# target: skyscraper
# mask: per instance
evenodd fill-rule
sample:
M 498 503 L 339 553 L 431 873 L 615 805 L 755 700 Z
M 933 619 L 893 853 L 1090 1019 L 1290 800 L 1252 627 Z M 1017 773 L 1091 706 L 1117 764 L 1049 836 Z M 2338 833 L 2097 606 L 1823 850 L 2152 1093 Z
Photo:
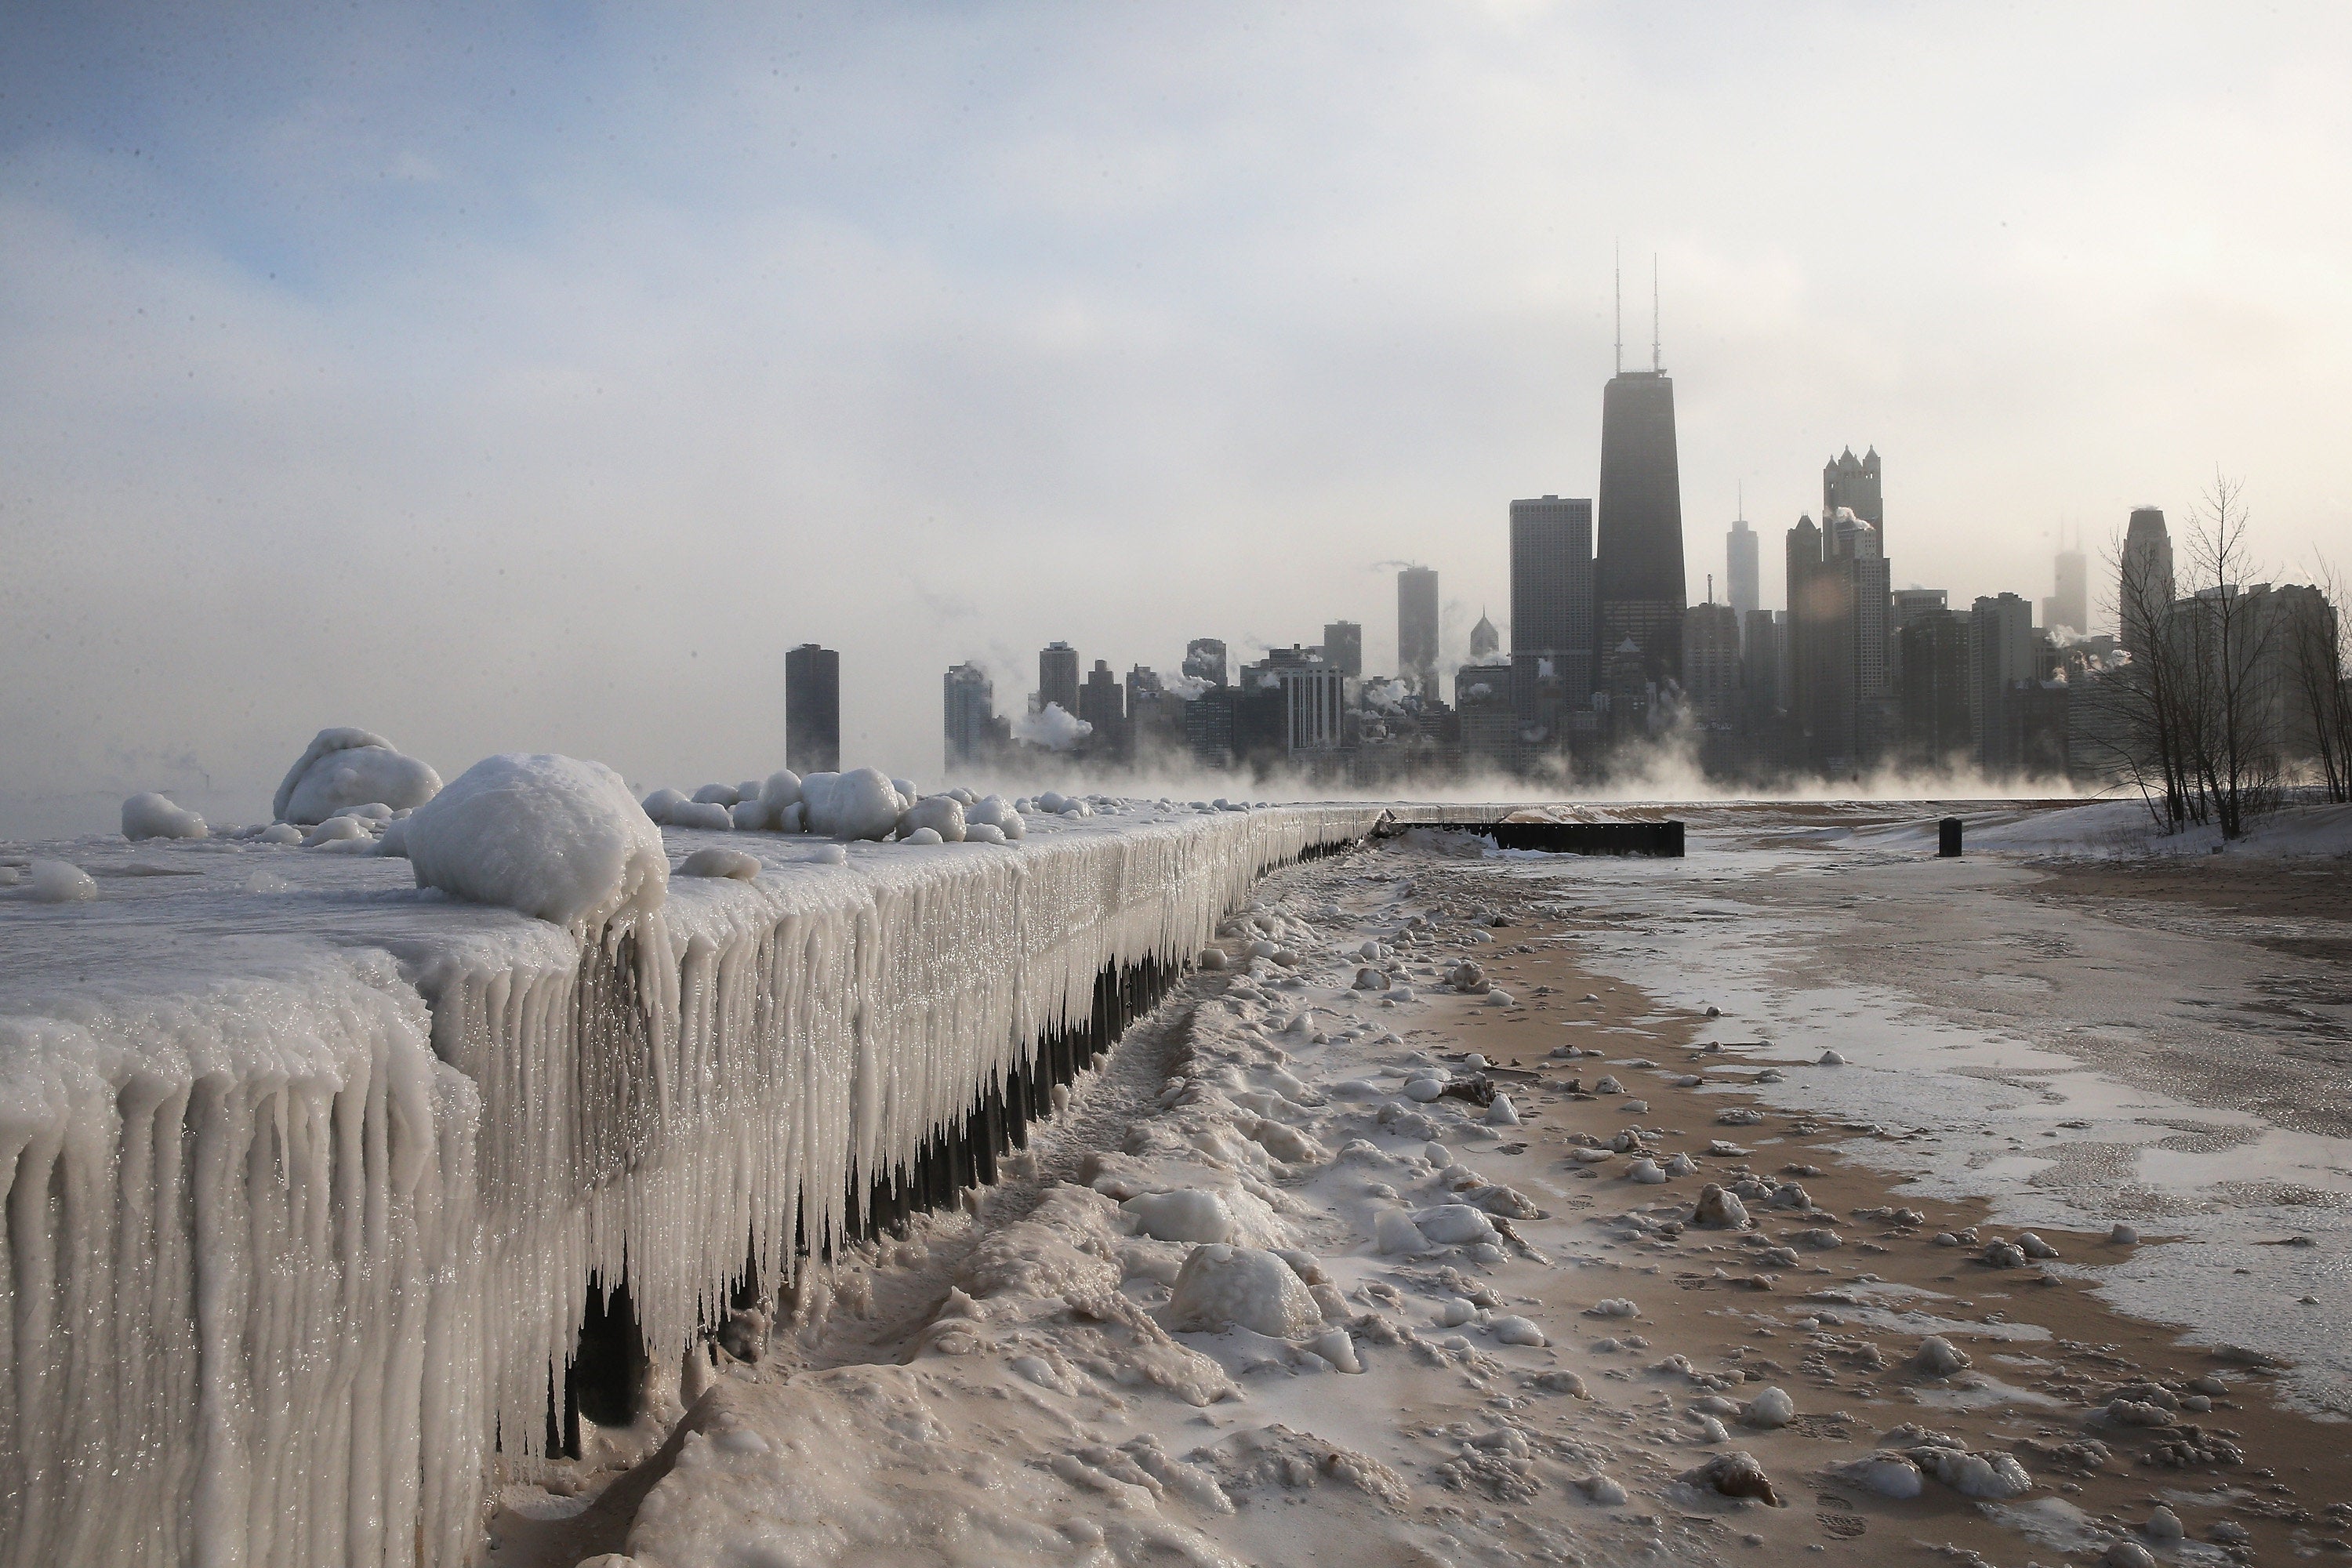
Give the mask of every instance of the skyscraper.
M 811 642 L 788 650 L 786 657 L 786 767 L 799 773 L 839 771 L 840 761 L 839 654 Z
M 1076 716 L 1093 725 L 1099 741 L 1115 744 L 1116 732 L 1124 725 L 1126 714 L 1123 690 L 1118 679 L 1106 661 L 1097 658 L 1077 694 Z
M 1512 658 L 1515 668 L 1548 659 L 1568 701 L 1580 704 L 1595 688 L 1593 658 L 1595 647 L 1592 502 L 1588 499 L 1565 500 L 1550 494 L 1537 500 L 1514 500 L 1509 508 Z M 1532 687 L 1523 676 L 1513 683 L 1525 718 L 1525 695 Z
M 1882 758 L 1891 725 L 1888 679 L 1888 564 L 1882 552 L 1877 531 L 1850 509 L 1841 508 L 1820 530 L 1806 517 L 1786 535 L 1791 688 L 1788 705 L 1794 731 L 1794 763 L 1832 775 L 1844 775 L 1874 766 Z
M 1437 572 L 1424 567 L 1407 567 L 1398 574 L 1398 672 L 1423 694 L 1433 695 L 1438 691 L 1440 609 Z
M 1228 684 L 1228 653 L 1226 644 L 1220 639 L 1203 637 L 1190 640 L 1181 671 L 1185 678 L 1206 680 L 1217 688 Z
M 1728 724 L 1739 716 L 1741 684 L 1739 614 L 1730 605 L 1712 602 L 1687 607 L 1684 629 L 1684 684 L 1687 706 L 1698 720 L 1707 724 Z
M 2011 592 L 1994 596 L 1979 596 L 1972 606 L 1969 718 L 1979 765 L 1988 772 L 2012 770 L 2024 762 L 2018 718 L 2020 682 L 2030 682 L 2036 676 L 2032 604 Z
M 2131 512 L 2119 565 L 2118 598 L 2120 646 L 2133 653 L 2145 654 L 2152 645 L 2152 631 L 2163 625 L 2175 594 L 2173 554 L 2164 514 L 2158 507 L 2136 507 Z
M 1327 661 L 1338 668 L 1345 679 L 1358 679 L 1362 674 L 1362 633 L 1360 624 L 1339 621 L 1327 624 L 1324 629 L 1323 646 Z
M 1037 710 L 1041 712 L 1049 705 L 1057 704 L 1072 717 L 1077 717 L 1080 682 L 1078 654 L 1066 642 L 1055 641 L 1040 651 Z
M 1849 447 L 1823 466 L 1823 518 L 1833 518 L 1841 508 L 1849 510 L 1879 531 L 1883 544 L 1885 521 L 1882 495 L 1881 460 L 1874 447 L 1857 460 Z
M 2060 549 L 2054 559 L 2054 593 L 2043 606 L 2043 623 L 2046 629 L 2066 628 L 2080 636 L 2087 633 L 2089 616 L 2087 560 L 2080 549 Z
M 1744 519 L 1736 521 L 1727 536 L 1727 589 L 1729 605 L 1743 616 L 1760 607 L 1759 568 L 1759 537 Z
M 967 662 L 950 668 L 943 679 L 944 754 L 948 766 L 966 765 L 987 758 L 996 739 L 992 682 L 982 667 Z
M 1643 672 L 1651 682 L 1680 679 L 1682 624 L 1686 597 L 1672 379 L 1660 367 L 1647 372 L 1618 372 L 1604 387 L 1598 500 L 1597 581 L 1598 644 L 1612 651 L 1609 662 L 1615 668 L 1615 651 L 1629 638 L 1640 649 Z
M 1470 658 L 1474 663 L 1497 654 L 1500 647 L 1500 634 L 1483 609 L 1480 619 L 1472 628 L 1469 642 Z

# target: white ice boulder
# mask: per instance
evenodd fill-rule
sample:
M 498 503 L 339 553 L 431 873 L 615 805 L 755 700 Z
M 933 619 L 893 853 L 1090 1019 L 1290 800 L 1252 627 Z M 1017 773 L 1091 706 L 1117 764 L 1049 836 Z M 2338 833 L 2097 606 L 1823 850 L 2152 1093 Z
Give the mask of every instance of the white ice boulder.
M 678 806 L 688 804 L 687 795 L 673 788 L 665 787 L 655 790 L 642 801 L 642 808 L 650 820 L 659 825 L 668 825 L 672 812 Z
M 194 839 L 206 837 L 207 828 L 202 816 L 181 807 L 158 792 L 144 792 L 130 796 L 122 803 L 121 816 L 122 837 L 132 841 L 154 838 Z
M 860 768 L 829 777 L 820 797 L 809 795 L 807 786 L 822 774 L 803 781 L 810 831 L 842 840 L 887 838 L 897 827 L 900 810 L 899 798 L 890 778 L 873 768 Z
M 667 819 L 667 825 L 679 828 L 709 831 L 732 831 L 734 825 L 731 808 L 714 802 L 683 801 L 671 805 Z
M 767 807 L 772 821 L 780 820 L 782 813 L 787 807 L 802 801 L 801 776 L 788 768 L 772 773 L 761 786 L 758 799 Z
M 668 867 L 660 833 L 613 770 L 600 763 L 557 755 L 509 753 L 485 758 L 408 819 L 406 848 L 416 883 L 475 902 L 508 907 L 585 934 L 621 919 L 656 913 L 667 899 Z
M 1176 1278 L 1168 1309 L 1173 1328 L 1214 1332 L 1234 1324 L 1273 1338 L 1296 1339 L 1322 1330 L 1322 1314 L 1309 1289 L 1291 1266 L 1272 1251 L 1219 1244 L 1196 1247 L 1187 1257 Z
M 1130 1198 L 1121 1206 L 1136 1222 L 1139 1233 L 1161 1241 L 1206 1244 L 1231 1241 L 1234 1233 L 1234 1219 L 1218 1194 L 1196 1189 L 1180 1189 Z
M 736 786 L 715 783 L 700 786 L 690 798 L 697 804 L 713 804 L 731 807 L 738 802 L 739 793 Z
M 755 857 L 742 850 L 720 847 L 707 847 L 689 853 L 677 868 L 677 875 L 696 878 L 753 880 L 759 873 L 761 865 Z
M 1374 1225 L 1375 1241 L 1379 1251 L 1384 1255 L 1415 1255 L 1426 1250 L 1428 1241 L 1409 1213 L 1398 1208 L 1383 1208 L 1377 1213 Z
M 443 785 L 436 771 L 420 760 L 401 754 L 388 740 L 362 729 L 343 727 L 321 730 L 280 784 L 273 801 L 274 819 L 304 826 L 316 824 L 347 807 L 374 802 L 396 809 L 420 807 L 435 797 Z
M 97 887 L 93 879 L 84 870 L 69 862 L 54 859 L 33 859 L 29 866 L 31 896 L 36 901 L 57 903 L 89 901 L 97 898 Z
M 899 814 L 896 829 L 901 839 L 910 838 L 917 830 L 930 828 L 942 842 L 961 842 L 968 833 L 962 804 L 948 795 L 934 795 L 919 800 Z
M 1468 1204 L 1446 1204 L 1422 1210 L 1413 1216 L 1418 1230 L 1428 1239 L 1442 1245 L 1465 1245 L 1493 1240 L 1497 1234 L 1489 1216 L 1481 1209 Z
M 1024 829 L 1020 813 L 1000 795 L 991 795 L 965 806 L 966 826 L 983 825 L 994 826 L 1002 832 L 1006 839 L 1019 839 Z
M 740 800 L 730 808 L 730 824 L 734 831 L 767 831 L 774 828 L 773 812 L 766 802 L 755 796 Z

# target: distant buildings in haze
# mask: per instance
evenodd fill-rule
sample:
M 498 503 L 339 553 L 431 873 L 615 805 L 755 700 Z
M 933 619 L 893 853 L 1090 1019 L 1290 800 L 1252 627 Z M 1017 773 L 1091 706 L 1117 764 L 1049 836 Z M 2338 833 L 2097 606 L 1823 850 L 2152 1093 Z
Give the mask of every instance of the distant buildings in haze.
M 1424 567 L 1406 567 L 1398 573 L 1398 672 L 1419 691 L 1434 696 L 1437 689 L 1437 675 L 1440 652 L 1440 606 L 1437 572 Z
M 786 707 L 785 766 L 799 773 L 838 771 L 840 757 L 839 653 L 808 642 L 787 651 L 785 684 Z

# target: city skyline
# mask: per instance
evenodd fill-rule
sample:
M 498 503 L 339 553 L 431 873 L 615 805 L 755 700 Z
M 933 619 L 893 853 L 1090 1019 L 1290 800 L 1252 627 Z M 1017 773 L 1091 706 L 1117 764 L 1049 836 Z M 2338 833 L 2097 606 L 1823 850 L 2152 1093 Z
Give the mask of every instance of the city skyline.
M 1 351 L 50 373 L 0 389 L 0 547 L 9 558 L 0 818 L 26 830 L 100 820 L 131 786 L 254 799 L 289 736 L 360 722 L 450 763 L 513 746 L 602 754 L 630 777 L 730 775 L 772 731 L 782 648 L 811 639 L 844 654 L 844 752 L 900 770 L 931 765 L 939 671 L 978 654 L 1003 680 L 1047 636 L 1141 653 L 1201 633 L 1280 647 L 1336 618 L 1364 626 L 1368 668 L 1391 665 L 1392 560 L 1429 561 L 1465 627 L 1506 595 L 1507 542 L 1485 521 L 1509 497 L 1594 494 L 1616 244 L 1635 273 L 1654 252 L 1677 400 L 1688 599 L 1721 567 L 1715 542 L 1739 510 L 1762 535 L 1762 602 L 1781 604 L 1780 532 L 1814 506 L 1823 456 L 1866 440 L 1901 466 L 1894 582 L 2042 597 L 2055 537 L 2082 527 L 2090 555 L 2137 503 L 2185 516 L 2218 464 L 2246 479 L 2269 563 L 2291 570 L 2352 531 L 2329 420 L 2352 396 L 2345 215 L 2321 201 L 2352 161 L 2326 108 L 2352 62 L 2352 18 L 2318 7 L 2234 18 L 2100 8 L 1986 17 L 1813 5 L 1765 16 L 1365 8 L 1339 38 L 1323 18 L 878 12 L 833 18 L 320 16 L 286 23 L 47 10 L 18 19 L 0 125 Z M 1860 50 L 1879 65 L 1843 79 L 1840 115 L 1790 115 L 1786 84 Z M 1832 188 L 1858 232 L 1837 240 L 1817 195 Z M 1326 584 L 1309 616 L 1291 613 L 1305 573 Z M 207 606 L 260 583 L 233 618 Z

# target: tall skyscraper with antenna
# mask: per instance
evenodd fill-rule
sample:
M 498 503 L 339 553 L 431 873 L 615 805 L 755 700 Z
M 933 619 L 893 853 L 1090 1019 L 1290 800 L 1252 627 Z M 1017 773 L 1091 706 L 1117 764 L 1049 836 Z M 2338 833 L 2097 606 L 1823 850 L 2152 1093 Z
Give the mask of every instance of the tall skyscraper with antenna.
M 1608 668 L 1629 640 L 1639 652 L 1643 673 L 1650 681 L 1680 680 L 1682 629 L 1686 599 L 1673 384 L 1664 367 L 1654 261 L 1654 351 L 1652 370 L 1625 372 L 1622 363 L 1622 275 L 1619 281 L 1618 364 L 1604 390 L 1597 512 L 1597 587 L 1599 635 L 1595 668 Z

